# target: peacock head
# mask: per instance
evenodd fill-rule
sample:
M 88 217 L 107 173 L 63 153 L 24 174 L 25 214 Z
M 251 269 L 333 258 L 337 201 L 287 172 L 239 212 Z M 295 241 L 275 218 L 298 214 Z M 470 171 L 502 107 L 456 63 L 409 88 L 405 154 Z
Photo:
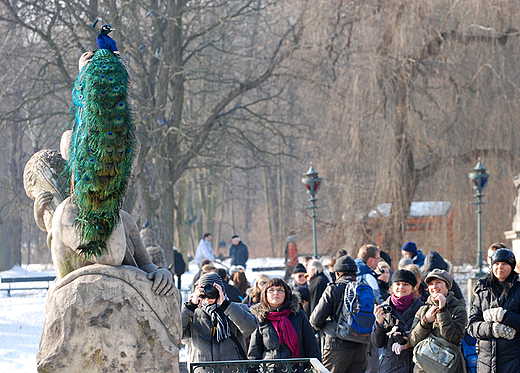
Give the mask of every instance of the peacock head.
M 107 35 L 111 32 L 115 30 L 116 29 L 111 27 L 113 26 L 106 24 L 102 26 L 101 30 L 101 34 L 103 35 Z

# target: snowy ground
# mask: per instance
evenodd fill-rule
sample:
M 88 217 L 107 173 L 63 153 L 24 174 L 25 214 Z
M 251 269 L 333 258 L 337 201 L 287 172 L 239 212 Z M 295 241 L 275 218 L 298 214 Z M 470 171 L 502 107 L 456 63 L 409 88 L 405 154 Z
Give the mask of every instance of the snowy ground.
M 20 290 L 11 292 L 11 297 L 7 297 L 7 291 L 0 291 L 0 373 L 36 373 L 36 355 L 38 351 L 40 338 L 43 330 L 44 320 L 44 309 L 46 290 Z M 8 271 L 0 272 L 0 277 L 16 277 L 46 275 L 53 275 L 52 266 L 31 265 L 23 268 L 18 266 Z M 249 260 L 246 274 L 251 283 L 260 272 L 253 272 L 251 268 L 283 266 L 283 258 L 262 258 Z M 183 289 L 189 289 L 194 275 L 198 269 L 196 265 L 190 265 L 190 270 L 182 276 Z M 284 276 L 284 271 L 272 271 L 267 273 L 272 277 L 280 277 Z M 47 282 L 36 282 L 31 284 L 38 287 L 46 286 Z M 12 287 L 27 287 L 27 283 L 23 284 L 13 284 Z M 9 285 L 0 283 L 0 289 L 6 289 Z M 184 353 L 182 349 L 180 359 L 184 359 Z M 223 264 L 229 266 L 229 262 L 224 261 Z

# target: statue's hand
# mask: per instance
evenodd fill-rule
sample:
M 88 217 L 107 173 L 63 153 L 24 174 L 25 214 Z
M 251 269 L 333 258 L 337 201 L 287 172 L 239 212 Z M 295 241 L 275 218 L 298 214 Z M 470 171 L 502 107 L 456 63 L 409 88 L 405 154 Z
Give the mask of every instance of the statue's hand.
M 147 277 L 151 280 L 153 280 L 153 284 L 152 289 L 155 293 L 155 294 L 163 296 L 168 296 L 173 294 L 174 290 L 173 278 L 171 273 L 168 269 L 160 268 L 148 274 Z
M 47 207 L 51 203 L 54 196 L 51 192 L 47 191 L 42 191 L 44 192 L 39 193 L 34 202 L 34 218 L 37 225 L 42 231 L 47 231 L 49 227 L 47 228 L 43 217 Z

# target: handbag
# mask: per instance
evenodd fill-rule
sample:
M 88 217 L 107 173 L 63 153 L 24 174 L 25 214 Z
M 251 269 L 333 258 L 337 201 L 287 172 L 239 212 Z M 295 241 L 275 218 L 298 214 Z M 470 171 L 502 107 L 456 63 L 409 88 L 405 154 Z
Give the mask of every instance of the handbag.
M 418 343 L 413 350 L 413 361 L 423 370 L 427 372 L 436 373 L 442 372 L 447 373 L 455 373 L 460 366 L 461 358 L 461 353 L 459 348 L 454 344 L 442 338 L 436 336 L 430 333 L 428 337 Z

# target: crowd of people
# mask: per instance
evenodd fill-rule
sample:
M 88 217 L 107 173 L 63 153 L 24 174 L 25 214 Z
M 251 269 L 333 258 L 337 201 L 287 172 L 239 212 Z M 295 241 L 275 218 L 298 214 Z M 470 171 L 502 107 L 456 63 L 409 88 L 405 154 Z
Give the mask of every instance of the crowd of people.
M 190 299 L 182 306 L 183 338 L 189 362 L 302 358 L 318 358 L 331 373 L 355 372 L 467 372 L 471 371 L 460 346 L 464 338 L 476 338 L 478 357 L 477 372 L 520 373 L 520 337 L 516 334 L 520 327 L 520 287 L 514 254 L 502 243 L 492 244 L 488 251 L 489 273 L 476 282 L 468 313 L 462 291 L 450 273 L 450 265 L 437 251 L 423 255 L 414 242 L 406 242 L 402 249 L 403 256 L 396 271 L 392 271 L 390 257 L 374 245 L 363 245 L 353 258 L 342 249 L 324 266 L 320 260 L 303 256 L 301 263 L 291 262 L 290 270 L 284 278 L 271 278 L 265 274 L 258 274 L 251 287 L 245 275 L 247 248 L 237 236 L 230 250 L 235 261 L 229 271 L 215 267 L 210 259 L 200 260 L 200 272 L 194 278 Z M 352 317 L 373 322 L 364 340 L 348 337 L 338 332 L 346 313 Z M 353 311 L 350 291 L 361 284 L 370 290 L 370 317 L 355 315 L 368 305 L 357 305 L 357 311 Z

